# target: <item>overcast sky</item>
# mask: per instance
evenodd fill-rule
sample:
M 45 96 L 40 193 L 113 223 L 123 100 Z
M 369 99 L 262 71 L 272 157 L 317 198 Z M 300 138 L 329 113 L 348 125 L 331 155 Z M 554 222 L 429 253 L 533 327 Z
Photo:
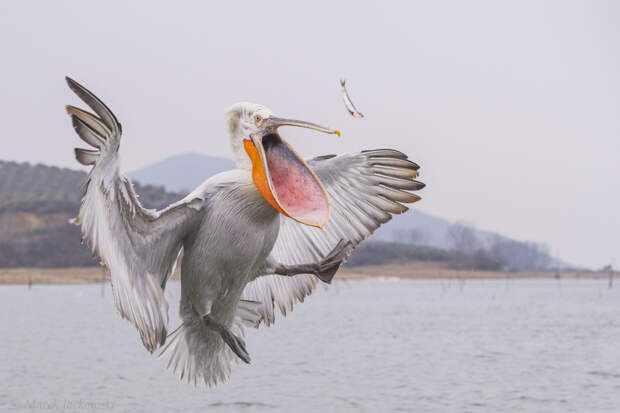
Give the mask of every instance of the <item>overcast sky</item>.
M 118 2 L 0 1 L 1 159 L 77 167 L 71 150 L 78 142 L 62 106 L 79 103 L 66 86 L 62 77 L 68 74 L 91 89 L 109 105 L 123 124 L 123 169 L 132 170 L 174 154 L 193 151 L 224 157 L 230 156 L 223 114 L 228 106 L 243 99 L 265 104 L 282 116 L 299 118 L 342 129 L 343 139 L 290 128 L 281 132 L 302 155 L 313 155 L 385 147 L 401 149 L 422 166 L 422 180 L 427 184 L 417 208 L 434 215 L 473 222 L 476 226 L 521 239 L 547 243 L 554 254 L 569 262 L 596 267 L 612 262 L 620 267 L 620 1 L 409 2 L 362 5 L 358 2 L 230 2 Z M 346 76 L 353 100 L 366 117 L 362 120 L 351 118 L 342 106 L 338 78 Z

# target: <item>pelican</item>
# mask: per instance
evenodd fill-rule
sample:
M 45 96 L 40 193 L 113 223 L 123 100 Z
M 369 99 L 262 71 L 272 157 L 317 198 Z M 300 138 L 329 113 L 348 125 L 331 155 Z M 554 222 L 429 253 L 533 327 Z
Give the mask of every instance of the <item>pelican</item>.
M 70 78 L 66 78 L 69 87 L 95 114 L 70 105 L 66 107 L 75 131 L 92 149 L 75 148 L 76 159 L 83 165 L 91 165 L 78 215 L 72 222 L 81 227 L 82 238 L 110 273 L 115 307 L 137 330 L 146 349 L 170 355 L 168 365 L 181 379 L 210 386 L 229 379 L 233 360 L 251 361 L 243 336 L 243 327 L 269 326 L 275 322 L 276 307 L 284 315 L 311 293 L 319 281 L 330 283 L 339 267 L 357 245 L 393 215 L 408 211 L 403 204 L 417 202 L 421 197 L 410 192 L 424 188 L 417 180 L 419 166 L 398 151 L 386 148 L 336 156 L 331 154 L 304 161 L 279 134 L 278 127 L 289 126 L 307 128 L 327 134 L 341 134 L 338 130 L 303 121 L 279 118 L 266 106 L 245 102 L 232 105 L 226 113 L 231 149 L 238 169 L 220 173 L 208 179 L 183 199 L 160 211 L 145 209 L 141 205 L 131 183 L 119 170 L 119 150 L 123 128 L 112 111 L 91 92 Z M 163 292 L 182 251 L 181 276 L 180 326 L 168 335 L 168 306 Z

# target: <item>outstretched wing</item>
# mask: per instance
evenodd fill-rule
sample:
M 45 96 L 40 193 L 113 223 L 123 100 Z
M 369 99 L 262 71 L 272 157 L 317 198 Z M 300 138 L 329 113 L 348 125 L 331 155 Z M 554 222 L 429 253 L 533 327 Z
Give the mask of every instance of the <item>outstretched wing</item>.
M 417 202 L 421 197 L 406 191 L 423 189 L 424 184 L 415 180 L 420 166 L 408 160 L 406 155 L 396 150 L 380 149 L 338 156 L 329 155 L 309 160 L 309 164 L 323 184 L 330 198 L 331 214 L 329 222 L 321 229 L 304 225 L 282 215 L 280 225 L 280 231 L 272 252 L 272 257 L 284 264 L 299 264 L 319 261 L 329 253 L 341 239 L 351 240 L 353 248 L 369 236 L 382 224 L 391 219 L 392 214 L 401 214 L 409 209 L 402 204 Z M 243 298 L 261 303 L 260 312 L 267 326 L 275 321 L 274 309 L 276 305 L 284 315 L 291 310 L 296 302 L 300 302 L 312 292 L 318 280 L 315 275 L 302 274 L 292 277 L 273 275 L 263 276 L 249 283 L 244 291 Z
M 165 341 L 168 317 L 168 306 L 163 294 L 166 281 L 173 271 L 181 246 L 182 239 L 189 230 L 203 203 L 201 198 L 183 200 L 161 211 L 147 210 L 141 206 L 129 180 L 119 174 L 119 159 L 118 152 L 122 129 L 114 114 L 92 93 L 71 79 L 67 78 L 68 85 L 96 114 L 92 114 L 72 106 L 67 106 L 67 111 L 71 116 L 75 132 L 95 150 L 75 148 L 76 160 L 85 165 L 93 165 L 88 177 L 78 216 L 73 221 L 81 227 L 82 238 L 100 259 L 110 272 L 115 304 L 122 316 L 130 321 L 138 331 L 146 348 L 152 352 Z

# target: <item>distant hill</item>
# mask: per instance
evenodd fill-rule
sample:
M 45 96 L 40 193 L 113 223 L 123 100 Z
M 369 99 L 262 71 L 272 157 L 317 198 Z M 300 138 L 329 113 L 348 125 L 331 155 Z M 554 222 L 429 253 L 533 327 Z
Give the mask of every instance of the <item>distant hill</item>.
M 450 234 L 450 229 L 454 224 L 454 222 L 425 213 L 416 209 L 414 204 L 411 211 L 400 215 L 394 216 L 392 220 L 380 227 L 373 236 L 375 240 L 379 240 L 391 242 L 408 243 L 420 244 L 445 249 L 449 249 L 453 247 L 453 240 Z M 483 246 L 487 247 L 498 239 L 508 240 L 509 238 L 493 232 L 472 228 L 472 230 L 476 238 Z
M 173 156 L 141 169 L 128 173 L 130 178 L 143 184 L 158 185 L 162 185 L 169 191 L 175 192 L 184 191 L 189 192 L 198 186 L 206 179 L 220 172 L 237 168 L 232 160 L 193 153 L 187 153 Z
M 82 192 L 82 186 L 87 178 L 87 173 L 66 168 L 36 164 L 9 162 L 0 160 L 0 210 L 22 210 L 29 207 L 33 208 L 40 202 L 39 208 L 47 209 L 49 205 L 56 204 L 64 206 L 64 210 L 76 212 Z M 148 208 L 162 208 L 181 198 L 185 194 L 167 191 L 163 185 L 144 185 L 134 180 L 134 186 L 139 195 L 141 203 Z

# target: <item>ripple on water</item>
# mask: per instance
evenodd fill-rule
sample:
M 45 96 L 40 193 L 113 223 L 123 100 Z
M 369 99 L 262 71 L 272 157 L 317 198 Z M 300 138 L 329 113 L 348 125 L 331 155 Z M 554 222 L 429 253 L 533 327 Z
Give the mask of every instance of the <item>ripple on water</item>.
M 260 402 L 253 402 L 239 401 L 237 402 L 217 402 L 208 404 L 209 407 L 218 408 L 226 408 L 230 407 L 235 408 L 248 408 L 257 407 L 273 409 L 279 406 Z
M 601 371 L 588 371 L 587 374 L 607 379 L 620 379 L 620 374 L 616 373 Z

